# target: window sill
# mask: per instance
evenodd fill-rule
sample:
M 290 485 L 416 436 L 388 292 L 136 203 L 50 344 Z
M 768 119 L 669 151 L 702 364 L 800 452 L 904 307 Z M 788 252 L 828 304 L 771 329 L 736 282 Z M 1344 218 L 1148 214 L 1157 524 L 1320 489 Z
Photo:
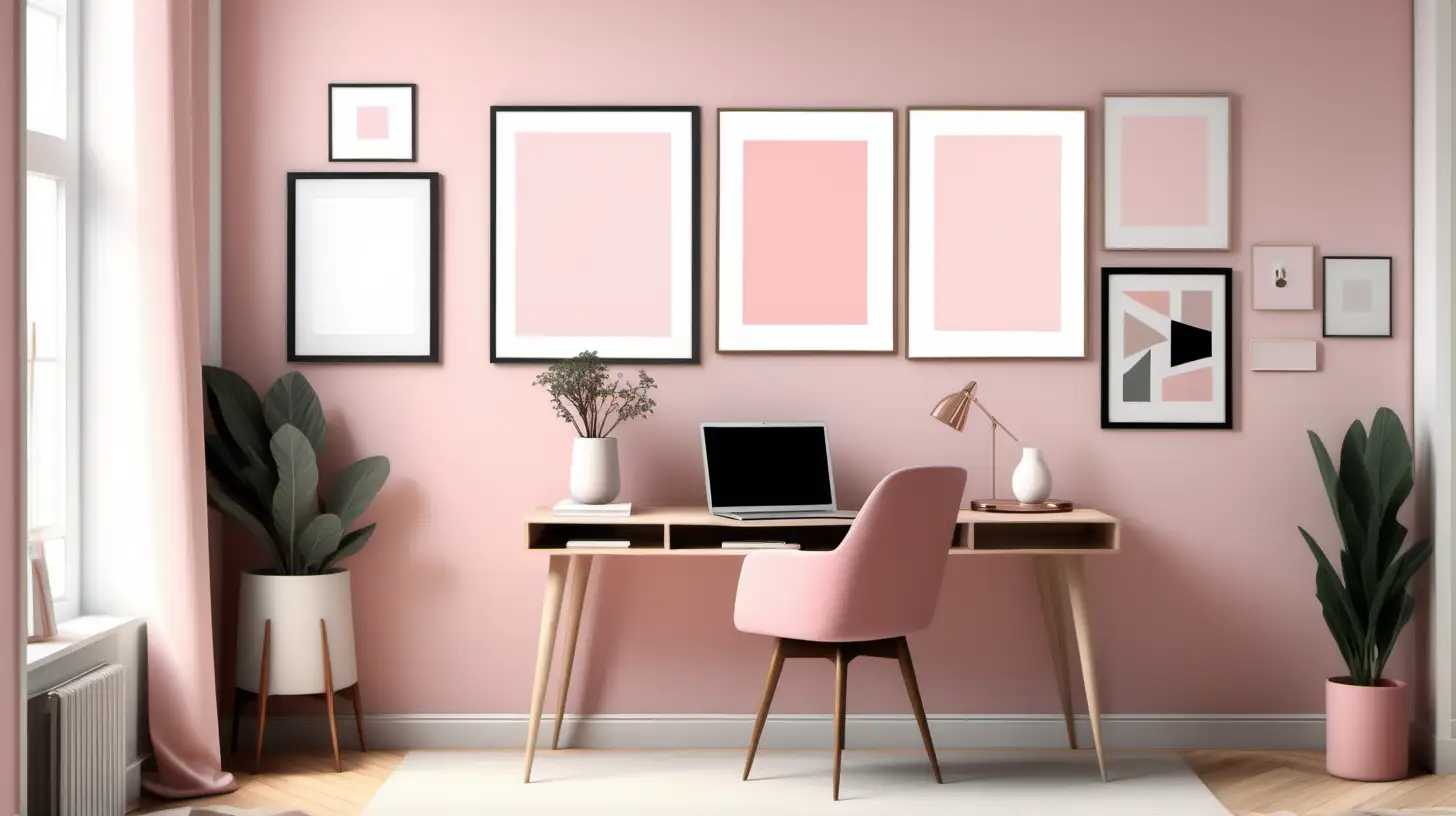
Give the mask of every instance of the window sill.
M 50 640 L 26 644 L 27 671 L 32 671 L 77 652 L 123 629 L 141 624 L 143 619 L 135 617 L 121 617 L 97 615 L 89 615 L 71 619 L 58 624 L 58 635 Z

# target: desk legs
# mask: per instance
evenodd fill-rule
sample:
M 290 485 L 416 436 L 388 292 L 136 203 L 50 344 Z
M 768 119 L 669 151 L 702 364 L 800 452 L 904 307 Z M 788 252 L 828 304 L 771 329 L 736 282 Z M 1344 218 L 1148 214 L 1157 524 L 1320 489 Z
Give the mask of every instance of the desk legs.
M 571 564 L 569 590 L 570 596 L 566 622 L 567 626 L 562 654 L 563 665 L 560 674 L 558 700 L 551 744 L 553 750 L 557 749 L 565 713 L 577 641 L 592 564 L 592 555 L 576 555 L 570 557 Z
M 1076 749 L 1077 745 L 1073 712 L 1069 662 L 1067 656 L 1067 637 L 1064 604 L 1065 593 L 1056 573 L 1057 565 L 1051 556 L 1035 556 L 1034 565 L 1052 656 L 1057 685 L 1070 748 Z
M 545 595 L 543 602 L 541 624 L 525 756 L 524 781 L 529 783 L 549 678 L 557 628 L 569 562 L 569 555 L 551 555 L 549 565 Z
M 1100 773 L 1103 781 L 1107 781 L 1107 776 L 1100 720 L 1100 710 L 1091 639 L 1090 622 L 1086 601 L 1083 565 L 1081 557 L 1066 557 L 1060 559 L 1059 570 L 1071 613 L 1073 628 L 1080 658 L 1083 683 L 1087 699 L 1087 706 Z

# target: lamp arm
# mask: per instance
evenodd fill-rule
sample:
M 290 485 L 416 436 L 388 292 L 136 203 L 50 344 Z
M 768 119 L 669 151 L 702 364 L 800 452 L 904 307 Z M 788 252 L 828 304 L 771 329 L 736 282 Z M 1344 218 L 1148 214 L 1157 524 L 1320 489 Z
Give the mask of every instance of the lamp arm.
M 992 422 L 994 426 L 998 427 L 1007 434 L 1015 441 L 1020 442 L 1019 438 L 1012 432 L 998 419 L 985 408 L 980 402 L 978 398 L 973 398 L 972 401 Z

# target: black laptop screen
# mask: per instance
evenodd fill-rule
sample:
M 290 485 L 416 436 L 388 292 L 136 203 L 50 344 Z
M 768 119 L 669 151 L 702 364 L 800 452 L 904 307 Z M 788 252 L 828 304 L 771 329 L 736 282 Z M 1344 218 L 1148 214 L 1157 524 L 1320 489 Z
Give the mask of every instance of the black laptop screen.
M 709 503 L 713 508 L 828 506 L 834 502 L 825 426 L 797 426 L 764 425 L 760 426 L 706 426 L 702 428 L 708 481 Z

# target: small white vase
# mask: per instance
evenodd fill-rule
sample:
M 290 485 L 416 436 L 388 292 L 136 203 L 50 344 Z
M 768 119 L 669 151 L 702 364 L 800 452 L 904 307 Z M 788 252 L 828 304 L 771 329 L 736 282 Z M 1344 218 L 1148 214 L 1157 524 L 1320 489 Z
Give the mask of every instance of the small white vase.
M 1052 487 L 1052 479 L 1051 474 L 1038 448 L 1027 447 L 1023 449 L 1023 457 L 1012 475 L 1012 490 L 1017 499 L 1024 504 L 1032 504 L 1044 502 L 1050 498 Z
M 574 501 L 584 504 L 607 504 L 616 499 L 620 490 L 620 479 L 617 440 L 611 437 L 601 438 L 576 438 L 573 444 L 570 474 L 570 495 Z
M 281 576 L 253 570 L 243 572 L 240 587 L 235 685 L 247 691 L 258 692 L 266 621 L 269 650 L 268 693 L 275 695 L 315 694 L 324 692 L 322 620 L 326 627 L 333 691 L 354 685 L 357 678 L 349 571 L 343 569 L 319 575 Z

